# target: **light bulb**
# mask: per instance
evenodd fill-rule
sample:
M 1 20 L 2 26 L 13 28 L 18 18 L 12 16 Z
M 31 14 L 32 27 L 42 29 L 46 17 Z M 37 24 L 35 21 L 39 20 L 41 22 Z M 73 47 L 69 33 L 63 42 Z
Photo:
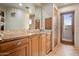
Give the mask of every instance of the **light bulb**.
M 22 6 L 22 3 L 20 3 L 19 6 Z

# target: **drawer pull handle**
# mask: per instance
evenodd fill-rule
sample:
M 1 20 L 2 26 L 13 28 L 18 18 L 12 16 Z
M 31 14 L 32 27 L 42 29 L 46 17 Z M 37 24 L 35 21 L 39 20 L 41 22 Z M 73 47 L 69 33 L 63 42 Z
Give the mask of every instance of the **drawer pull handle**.
M 23 43 L 21 42 L 17 42 L 16 46 L 17 45 L 21 45 Z

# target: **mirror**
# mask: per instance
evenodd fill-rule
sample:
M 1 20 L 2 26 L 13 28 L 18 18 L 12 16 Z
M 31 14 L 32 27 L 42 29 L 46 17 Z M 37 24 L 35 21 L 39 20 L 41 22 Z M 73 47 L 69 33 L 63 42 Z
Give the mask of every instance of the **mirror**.
M 26 30 L 31 29 L 29 30 L 35 29 L 46 30 L 44 29 L 49 30 L 53 27 L 51 27 L 51 21 L 52 23 L 51 18 L 52 20 L 51 14 L 52 16 L 51 10 L 50 12 L 48 7 L 53 5 L 47 4 L 43 4 L 43 6 L 41 5 L 42 6 L 37 6 L 34 4 L 31 5 L 31 7 L 28 3 L 24 9 L 17 8 L 10 6 L 12 7 L 7 7 L 7 10 L 4 6 L 5 10 L 3 9 L 4 10 L 0 12 L 2 18 L 3 17 L 3 20 L 4 19 L 4 11 L 5 12 L 5 25 L 6 23 L 5 28 L 5 30 L 10 30 L 8 29 L 13 30 L 13 29 L 17 30 L 21 30 L 20 29 L 22 30 Z M 1 30 L 4 30 L 4 24 L 1 28 Z M 4 22 L 4 20 L 3 21 L 2 19 L 1 21 L 0 19 L 0 22 Z
M 35 19 L 35 15 L 30 15 L 29 18 L 29 30 L 36 29 L 40 29 L 40 19 Z
M 40 29 L 40 19 L 36 19 L 35 22 L 35 29 Z
M 4 29 L 4 11 L 0 11 L 0 30 L 3 31 Z
M 29 15 L 29 30 L 35 29 L 35 15 L 33 14 L 34 15 Z
M 41 7 L 35 7 L 35 13 L 34 14 L 30 14 L 29 17 L 29 28 L 30 30 L 35 29 L 40 29 L 40 25 L 42 25 L 40 23 L 42 15 L 41 14 Z

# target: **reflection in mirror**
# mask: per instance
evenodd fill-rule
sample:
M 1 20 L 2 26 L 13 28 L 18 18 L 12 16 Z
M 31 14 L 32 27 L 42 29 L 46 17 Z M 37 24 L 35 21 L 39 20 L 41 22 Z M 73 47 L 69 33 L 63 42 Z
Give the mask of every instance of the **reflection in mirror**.
M 46 30 L 51 29 L 51 25 L 49 27 L 49 22 L 51 24 L 51 20 L 48 21 L 48 19 L 52 19 L 50 18 L 52 13 L 50 13 L 52 12 L 48 10 L 52 7 L 52 4 L 41 4 L 41 6 L 38 5 L 37 7 L 35 4 L 27 4 L 24 9 L 22 9 L 18 7 L 19 8 L 15 7 L 17 8 L 10 6 L 12 7 L 7 7 L 7 10 L 4 6 L 5 10 L 3 9 L 1 13 L 0 11 L 0 15 L 3 17 L 5 17 L 5 19 L 0 21 L 4 21 L 6 25 L 5 26 L 5 30 L 26 30 L 30 29 L 31 30 L 36 29 L 40 29 L 40 31 L 43 30 L 48 29 Z M 4 27 L 3 25 L 0 29 L 2 29 L 3 31 Z M 44 23 L 45 18 L 46 20 Z
M 32 19 L 29 19 L 29 29 L 31 29 L 32 21 Z
M 48 17 L 50 18 L 46 18 L 45 21 L 45 29 L 48 30 L 52 30 L 52 17 Z
M 4 29 L 4 11 L 0 11 L 0 30 L 3 31 Z
M 29 25 L 32 24 L 32 20 L 30 18 L 29 21 Z
M 34 15 L 30 15 L 29 18 L 29 30 L 35 29 L 35 15 L 33 14 Z
M 36 19 L 35 22 L 35 29 L 40 29 L 40 19 Z

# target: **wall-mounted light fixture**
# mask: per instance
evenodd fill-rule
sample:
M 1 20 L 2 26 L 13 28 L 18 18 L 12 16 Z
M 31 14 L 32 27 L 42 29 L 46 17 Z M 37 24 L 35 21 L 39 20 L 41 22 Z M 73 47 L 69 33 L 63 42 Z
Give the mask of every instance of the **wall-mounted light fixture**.
M 19 6 L 22 6 L 24 4 L 20 3 L 19 2 Z
M 11 12 L 11 16 L 15 16 L 16 12 L 16 8 L 12 8 Z
M 24 7 L 26 8 L 26 12 L 29 13 L 30 13 L 30 8 L 28 7 Z
M 29 25 L 32 24 L 32 20 L 30 18 L 29 21 Z

